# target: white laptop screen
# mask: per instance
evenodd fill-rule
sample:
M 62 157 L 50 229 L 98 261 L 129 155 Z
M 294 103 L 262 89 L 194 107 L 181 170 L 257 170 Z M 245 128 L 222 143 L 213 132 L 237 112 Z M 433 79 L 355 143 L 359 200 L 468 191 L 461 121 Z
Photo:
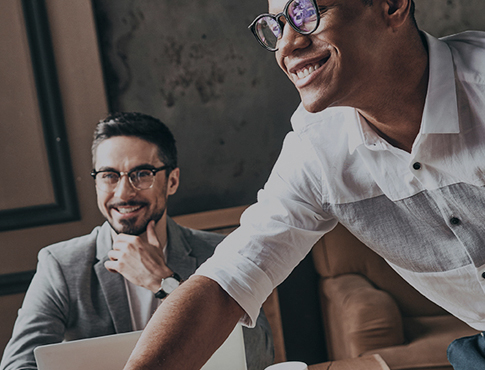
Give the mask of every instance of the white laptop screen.
M 37 347 L 34 351 L 37 364 L 39 370 L 122 370 L 138 340 L 142 331 L 125 333 L 47 345 Z M 227 339 L 200 370 L 219 370 L 223 369 L 240 370 L 247 370 L 242 327 L 239 323 Z

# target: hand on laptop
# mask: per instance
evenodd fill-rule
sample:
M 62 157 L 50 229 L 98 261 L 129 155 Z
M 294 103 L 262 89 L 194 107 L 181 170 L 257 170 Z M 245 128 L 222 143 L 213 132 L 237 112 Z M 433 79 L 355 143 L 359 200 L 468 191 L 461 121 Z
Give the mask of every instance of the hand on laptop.
M 147 226 L 147 241 L 139 236 L 119 234 L 113 238 L 113 248 L 108 254 L 110 261 L 105 262 L 105 267 L 112 272 L 117 272 L 121 274 L 127 279 L 134 284 L 148 289 L 155 293 L 159 290 L 162 279 L 172 275 L 173 273 L 166 265 L 164 260 L 163 251 L 155 231 L 155 223 L 152 219 Z

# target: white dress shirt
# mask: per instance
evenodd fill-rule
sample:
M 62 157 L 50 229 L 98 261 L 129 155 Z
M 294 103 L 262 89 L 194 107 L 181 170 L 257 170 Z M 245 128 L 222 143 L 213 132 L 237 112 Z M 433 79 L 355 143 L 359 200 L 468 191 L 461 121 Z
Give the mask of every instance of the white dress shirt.
M 124 277 L 125 287 L 127 295 L 132 326 L 133 331 L 143 330 L 151 317 L 154 313 L 162 301 L 155 297 L 154 293 L 148 289 L 134 284 L 125 278 Z M 163 252 L 165 263 L 167 259 L 167 244 L 164 245 Z
M 354 108 L 330 108 L 318 113 L 309 113 L 300 105 L 292 118 L 293 131 L 287 135 L 279 158 L 263 190 L 258 193 L 258 201 L 243 214 L 240 227 L 219 245 L 214 256 L 199 268 L 197 274 L 215 279 L 248 313 L 242 320 L 246 325 L 254 325 L 260 306 L 275 287 L 282 282 L 311 249 L 318 239 L 340 222 L 369 247 L 386 259 L 390 265 L 410 283 L 427 297 L 476 329 L 485 331 L 485 32 L 466 32 L 439 40 L 425 33 L 429 51 L 429 83 L 421 126 L 410 153 L 392 146 L 374 132 Z

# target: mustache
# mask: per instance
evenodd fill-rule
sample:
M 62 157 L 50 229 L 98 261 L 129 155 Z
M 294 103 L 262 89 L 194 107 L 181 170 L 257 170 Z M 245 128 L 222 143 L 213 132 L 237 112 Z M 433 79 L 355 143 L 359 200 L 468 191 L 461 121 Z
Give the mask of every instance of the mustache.
M 110 208 L 127 207 L 146 206 L 149 204 L 147 202 L 137 201 L 129 201 L 127 202 L 117 202 L 109 203 L 106 205 Z

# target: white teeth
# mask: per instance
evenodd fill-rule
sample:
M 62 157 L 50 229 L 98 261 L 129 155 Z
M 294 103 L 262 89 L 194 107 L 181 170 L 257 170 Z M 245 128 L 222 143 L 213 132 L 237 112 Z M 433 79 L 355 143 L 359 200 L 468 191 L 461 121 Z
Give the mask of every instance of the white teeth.
M 299 79 L 305 78 L 306 77 L 315 71 L 319 68 L 320 68 L 320 64 L 318 62 L 317 64 L 305 68 L 296 72 L 297 75 Z
M 118 212 L 122 214 L 124 214 L 128 213 L 133 212 L 141 208 L 142 207 L 139 206 L 135 207 L 129 207 L 117 208 Z

